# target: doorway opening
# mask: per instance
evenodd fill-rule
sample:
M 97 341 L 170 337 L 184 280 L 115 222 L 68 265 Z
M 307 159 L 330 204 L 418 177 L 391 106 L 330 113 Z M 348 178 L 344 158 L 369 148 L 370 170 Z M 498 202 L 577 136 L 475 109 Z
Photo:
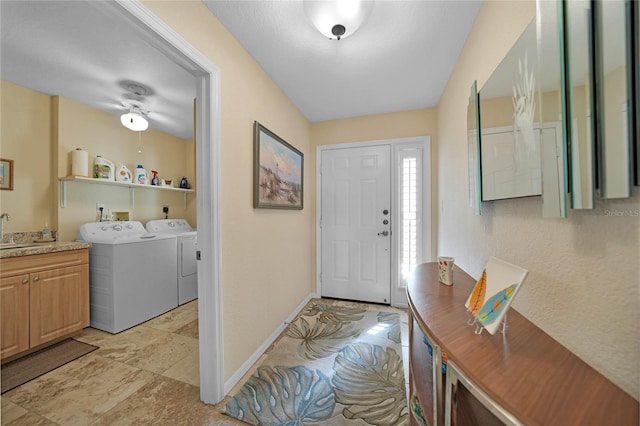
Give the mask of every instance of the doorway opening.
M 220 78 L 220 71 L 208 58 L 194 48 L 171 28 L 162 21 L 139 1 L 109 2 L 113 12 L 131 23 L 150 44 L 193 75 L 196 81 L 195 136 L 196 144 L 197 218 L 199 263 L 198 268 L 199 353 L 200 357 L 200 397 L 203 402 L 213 404 L 220 402 L 225 395 L 223 364 L 221 271 L 220 226 L 220 150 L 221 143 Z
M 407 306 L 406 293 L 406 282 L 413 266 L 431 259 L 430 136 L 321 146 L 317 147 L 317 209 L 316 214 L 317 256 L 317 293 L 323 297 L 333 297 L 399 306 Z

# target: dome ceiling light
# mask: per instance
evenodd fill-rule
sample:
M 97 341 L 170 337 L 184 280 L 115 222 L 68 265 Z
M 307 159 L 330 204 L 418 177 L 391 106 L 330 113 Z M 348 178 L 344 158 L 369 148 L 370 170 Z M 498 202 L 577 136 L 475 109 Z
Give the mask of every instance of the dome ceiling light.
M 370 15 L 373 8 L 373 0 L 303 0 L 303 6 L 304 12 L 314 25 L 322 34 L 330 39 L 340 40 L 353 34 Z
M 122 114 L 120 118 L 122 124 L 127 128 L 133 131 L 143 131 L 147 130 L 148 126 L 148 120 L 144 117 L 144 113 L 137 107 L 132 106 L 128 113 Z

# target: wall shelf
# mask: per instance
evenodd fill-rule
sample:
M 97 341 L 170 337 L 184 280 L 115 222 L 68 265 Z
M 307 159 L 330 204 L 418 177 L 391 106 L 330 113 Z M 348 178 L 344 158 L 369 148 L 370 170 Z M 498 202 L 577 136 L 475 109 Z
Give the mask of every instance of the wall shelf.
M 129 188 L 130 196 L 130 208 L 133 209 L 135 205 L 135 189 L 169 191 L 180 192 L 184 194 L 184 208 L 187 209 L 187 195 L 191 193 L 195 193 L 195 190 L 189 189 L 178 188 L 167 186 L 158 186 L 112 181 L 104 179 L 91 178 L 75 176 L 59 177 L 60 185 L 60 204 L 61 208 L 65 208 L 67 204 L 67 182 L 76 182 L 112 186 L 117 186 L 125 188 Z

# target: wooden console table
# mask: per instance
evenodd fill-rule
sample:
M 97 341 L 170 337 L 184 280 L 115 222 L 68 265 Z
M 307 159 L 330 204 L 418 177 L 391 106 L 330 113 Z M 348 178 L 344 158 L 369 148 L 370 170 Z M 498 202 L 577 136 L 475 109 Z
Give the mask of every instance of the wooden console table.
M 410 389 L 411 397 L 418 400 L 428 425 L 439 425 L 447 423 L 477 425 L 500 424 L 549 425 L 639 425 L 639 402 L 618 387 L 513 309 L 508 312 L 508 328 L 505 336 L 499 332 L 492 336 L 485 331 L 480 335 L 474 334 L 474 326 L 467 325 L 468 318 L 464 304 L 475 283 L 474 279 L 457 267 L 454 273 L 454 286 L 439 284 L 437 262 L 418 265 L 408 282 L 407 292 L 410 311 L 409 319 Z M 442 374 L 441 359 L 443 353 L 448 360 L 446 375 Z M 421 425 L 412 414 L 411 425 Z M 430 341 L 431 351 L 425 343 L 424 338 Z

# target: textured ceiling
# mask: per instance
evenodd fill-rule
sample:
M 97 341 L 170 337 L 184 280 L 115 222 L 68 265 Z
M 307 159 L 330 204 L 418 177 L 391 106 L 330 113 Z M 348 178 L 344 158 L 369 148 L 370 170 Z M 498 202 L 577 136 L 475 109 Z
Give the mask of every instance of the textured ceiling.
M 207 6 L 296 105 L 311 122 L 436 106 L 461 51 L 481 5 L 480 0 L 466 1 L 375 1 L 370 17 L 355 34 L 340 41 L 327 39 L 314 28 L 304 13 L 302 1 L 231 1 L 203 0 Z
M 130 101 L 125 82 L 133 81 L 148 87 L 152 91 L 141 102 L 149 112 L 150 127 L 189 140 L 193 134 L 193 100 L 195 96 L 195 78 L 155 48 L 118 13 L 114 2 L 96 1 L 4 1 L 0 2 L 1 24 L 0 75 L 2 79 L 52 96 L 59 95 L 119 116 L 125 109 L 123 102 Z
M 371 16 L 354 35 L 339 41 L 325 39 L 310 23 L 304 13 L 301 1 L 207 1 L 205 4 L 230 31 L 311 122 L 436 106 L 481 5 L 481 0 L 463 1 L 375 1 Z M 0 78 L 49 95 L 60 95 L 119 116 L 127 99 L 126 81 L 133 81 L 149 87 L 152 93 L 142 101 L 149 114 L 150 127 L 187 140 L 193 136 L 193 99 L 195 95 L 195 80 L 189 73 L 164 55 L 115 10 L 121 8 L 113 1 L 4 1 L 0 2 L 1 36 Z

